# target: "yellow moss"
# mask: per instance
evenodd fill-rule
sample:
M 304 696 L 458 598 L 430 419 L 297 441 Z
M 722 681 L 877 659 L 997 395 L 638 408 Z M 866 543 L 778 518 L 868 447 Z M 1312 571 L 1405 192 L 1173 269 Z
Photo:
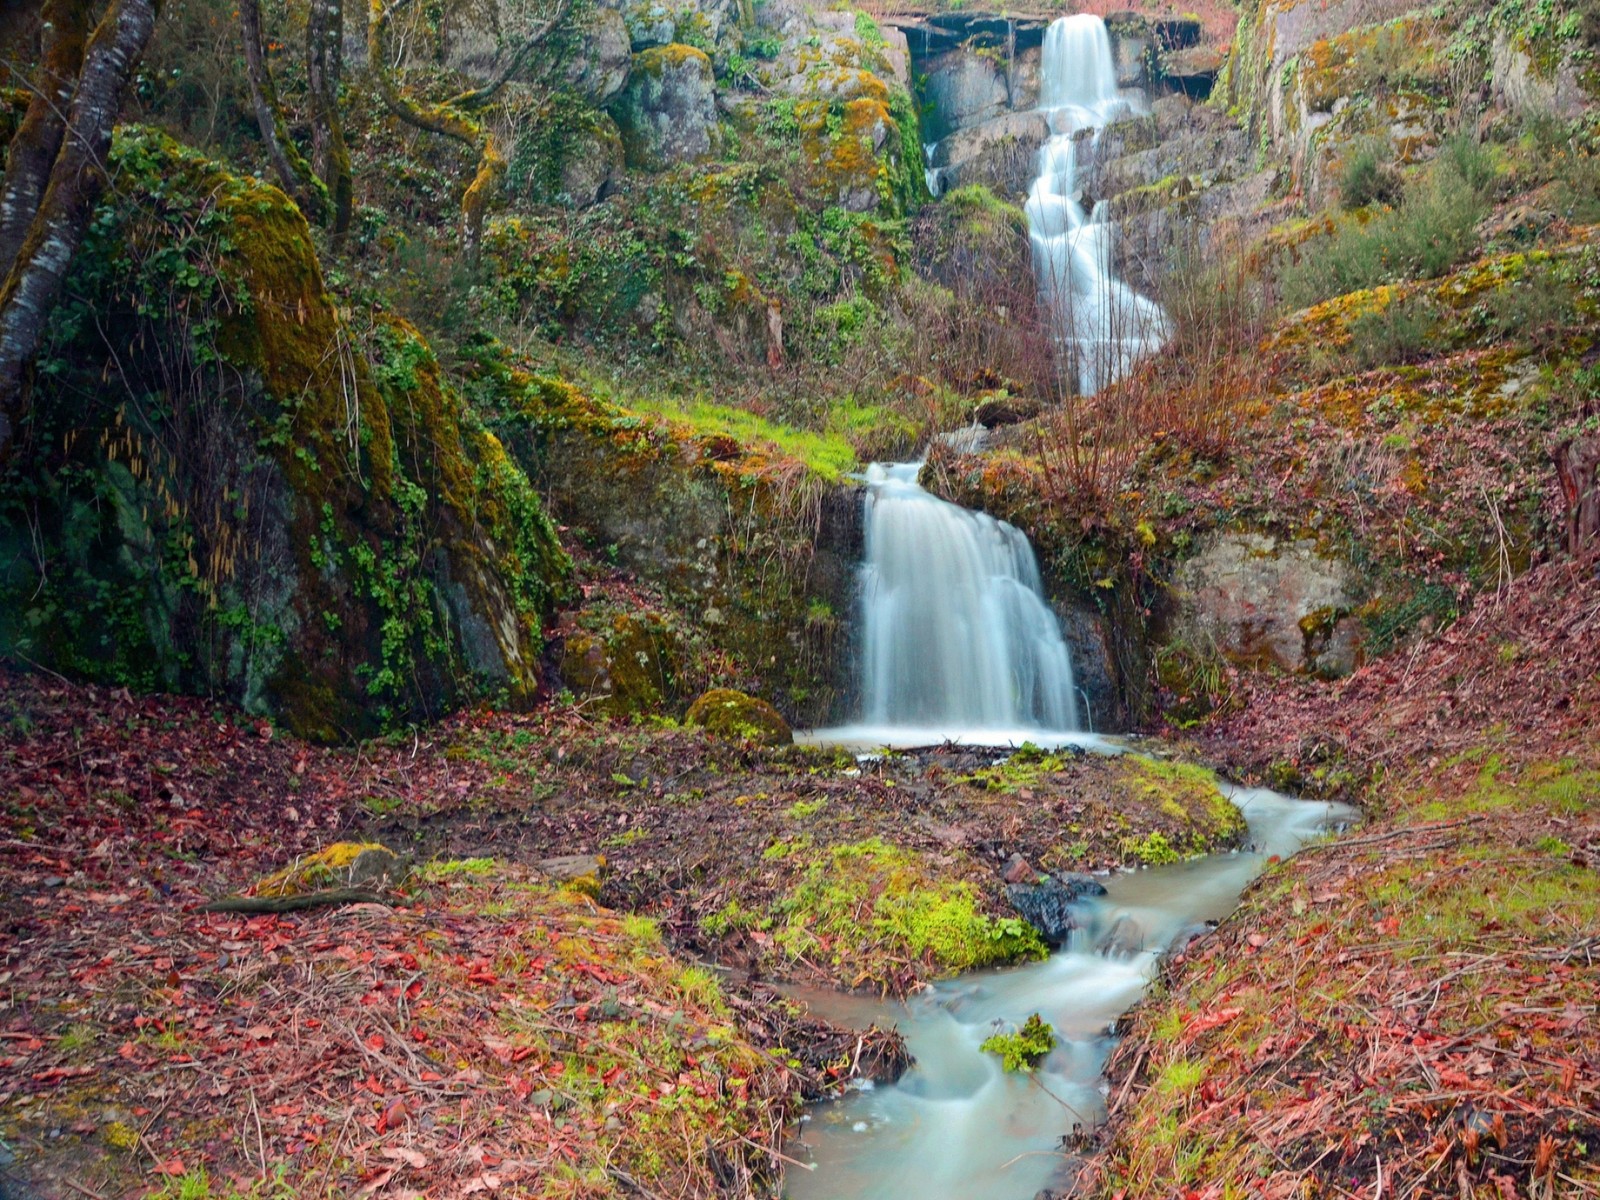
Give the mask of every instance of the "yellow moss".
M 374 842 L 337 842 L 261 880 L 255 888 L 256 894 L 266 897 L 292 896 L 345 882 L 360 858 L 365 854 L 393 861 L 395 856 L 386 847 Z

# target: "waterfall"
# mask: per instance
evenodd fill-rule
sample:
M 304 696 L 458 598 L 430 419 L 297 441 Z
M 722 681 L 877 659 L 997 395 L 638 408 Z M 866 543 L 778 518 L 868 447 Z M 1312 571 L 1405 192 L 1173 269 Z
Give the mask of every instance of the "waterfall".
M 1013 526 L 936 498 L 916 483 L 921 463 L 873 464 L 866 473 L 865 556 L 860 572 L 862 725 L 813 732 L 812 740 L 877 744 L 928 744 L 948 739 L 990 744 L 1044 739 L 1079 729 L 1077 697 L 1070 660 L 1056 616 L 1045 601 L 1035 557 L 1025 536 Z
M 1042 300 L 1055 319 L 1059 336 L 1073 356 L 1078 390 L 1088 395 L 1126 375 L 1138 359 L 1159 350 L 1169 332 L 1169 321 L 1163 310 L 1118 279 L 1112 267 L 1113 231 L 1100 207 L 1085 215 L 1076 181 L 1076 138 L 1085 129 L 1096 136 L 1107 123 L 1142 108 L 1143 96 L 1119 92 L 1109 35 L 1102 19 L 1086 13 L 1056 19 L 1048 28 L 1043 46 L 1041 104 L 1052 133 L 1039 153 L 1039 174 L 1031 186 L 1025 209 Z

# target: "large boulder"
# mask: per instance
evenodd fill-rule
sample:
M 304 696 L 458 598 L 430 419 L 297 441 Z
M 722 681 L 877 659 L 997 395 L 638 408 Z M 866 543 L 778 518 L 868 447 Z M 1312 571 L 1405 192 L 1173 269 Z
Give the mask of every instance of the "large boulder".
M 1353 616 L 1353 582 L 1348 564 L 1320 554 L 1314 540 L 1287 542 L 1256 533 L 1220 534 L 1180 567 L 1174 583 L 1180 609 L 1175 630 L 1179 639 L 1194 647 L 1212 647 L 1236 662 L 1295 671 L 1310 671 L 1330 676 L 1346 674 L 1358 665 L 1361 647 L 1359 624 Z
M 1035 111 L 1006 114 L 972 127 L 957 130 L 939 142 L 931 164 L 938 170 L 941 188 L 946 191 L 972 184 L 982 184 L 1003 197 L 1024 197 L 1037 171 L 1038 150 L 1049 137 L 1048 122 L 1042 113 Z
M 614 121 L 605 112 L 587 109 L 571 115 L 559 125 L 556 136 L 543 136 L 550 127 L 536 123 L 528 146 L 520 148 L 513 160 L 513 187 L 519 187 L 532 202 L 582 208 L 590 206 L 611 192 L 624 173 L 624 153 L 621 135 Z
M 626 83 L 632 64 L 632 49 L 629 30 L 622 15 L 612 8 L 594 8 L 589 15 L 582 37 L 566 65 L 566 78 L 569 85 L 594 103 L 603 103 L 617 94 Z
M 649 171 L 708 157 L 715 143 L 717 123 L 714 76 L 710 58 L 702 51 L 679 43 L 649 49 L 635 55 L 629 81 L 611 108 L 621 133 L 627 165 Z

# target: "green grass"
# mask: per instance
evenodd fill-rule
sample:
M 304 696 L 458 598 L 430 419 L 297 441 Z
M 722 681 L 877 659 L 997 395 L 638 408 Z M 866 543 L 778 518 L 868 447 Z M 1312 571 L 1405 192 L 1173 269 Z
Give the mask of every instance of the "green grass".
M 797 429 L 776 423 L 750 412 L 698 399 L 682 403 L 659 397 L 629 397 L 628 408 L 688 424 L 701 435 L 727 435 L 748 447 L 765 444 L 784 456 L 798 460 L 823 479 L 835 483 L 859 464 L 854 448 L 844 435 L 836 432 L 820 433 Z M 862 420 L 858 412 L 854 419 Z

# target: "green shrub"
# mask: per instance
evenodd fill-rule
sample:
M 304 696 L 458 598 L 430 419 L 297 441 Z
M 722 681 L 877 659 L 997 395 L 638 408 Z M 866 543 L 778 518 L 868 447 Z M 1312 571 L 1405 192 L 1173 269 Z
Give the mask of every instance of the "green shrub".
M 1338 224 L 1330 237 L 1302 247 L 1295 259 L 1280 268 L 1278 279 L 1281 298 L 1292 309 L 1303 308 L 1329 298 L 1389 282 L 1437 277 L 1471 255 L 1478 247 L 1477 225 L 1488 209 L 1485 197 L 1462 172 L 1483 183 L 1478 161 L 1464 154 L 1464 167 L 1454 153 L 1441 155 L 1426 173 L 1409 184 L 1397 208 L 1367 218 L 1347 217 Z
M 1436 305 L 1428 296 L 1416 295 L 1392 302 L 1379 311 L 1365 313 L 1352 320 L 1349 327 L 1351 339 L 1350 355 L 1361 369 L 1399 365 L 1424 357 L 1435 345 L 1439 330 L 1439 317 Z
M 1347 210 L 1359 209 L 1375 204 L 1394 204 L 1400 199 L 1403 191 L 1401 181 L 1390 163 L 1387 144 L 1374 138 L 1357 146 L 1346 160 L 1341 170 L 1338 185 L 1341 206 Z

